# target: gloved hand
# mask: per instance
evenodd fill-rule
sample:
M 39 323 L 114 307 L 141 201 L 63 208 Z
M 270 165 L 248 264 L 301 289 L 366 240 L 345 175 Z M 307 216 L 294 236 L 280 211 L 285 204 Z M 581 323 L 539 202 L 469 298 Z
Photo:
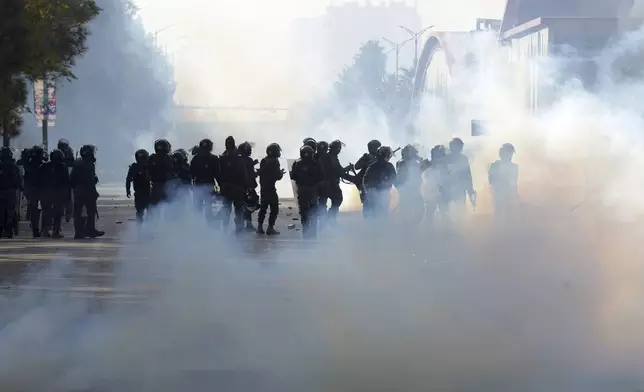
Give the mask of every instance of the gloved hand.
M 126 196 L 129 200 L 131 197 L 131 193 L 130 189 L 127 189 L 126 192 Z

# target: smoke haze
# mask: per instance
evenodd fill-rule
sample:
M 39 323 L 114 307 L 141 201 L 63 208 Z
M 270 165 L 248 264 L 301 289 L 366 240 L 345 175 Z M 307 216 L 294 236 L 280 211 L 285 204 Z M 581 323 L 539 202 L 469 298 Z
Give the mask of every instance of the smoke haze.
M 640 173 L 644 157 L 642 100 L 644 89 L 641 74 L 626 79 L 612 68 L 616 58 L 639 53 L 644 46 L 644 31 L 629 34 L 596 57 L 599 83 L 593 93 L 582 89 L 580 80 L 564 76 L 570 58 L 539 59 L 545 87 L 558 82 L 554 103 L 537 116 L 523 107 L 524 87 L 514 76 L 535 64 L 507 64 L 507 55 L 489 35 L 481 34 L 463 42 L 462 54 L 475 53 L 475 66 L 457 66 L 452 76 L 453 102 L 424 98 L 417 125 L 423 132 L 414 140 L 407 140 L 388 129 L 380 114 L 367 110 L 328 119 L 315 128 L 294 128 L 281 135 L 290 155 L 305 135 L 330 140 L 339 137 L 349 145 L 341 157 L 343 164 L 362 152 L 367 141 L 377 136 L 389 144 L 416 141 L 427 147 L 459 135 L 465 138 L 480 196 L 479 208 L 450 225 L 410 230 L 394 216 L 386 225 L 350 223 L 314 242 L 302 241 L 281 248 L 278 242 L 236 240 L 213 233 L 181 203 L 172 207 L 177 213 L 172 225 L 158 223 L 150 227 L 152 238 L 141 242 L 134 231 L 123 233 L 116 271 L 118 288 L 155 283 L 155 289 L 136 309 L 106 305 L 101 313 L 88 313 L 89 302 L 65 298 L 58 300 L 24 294 L 1 305 L 0 378 L 6 391 L 65 391 L 98 388 L 108 391 L 222 390 L 227 391 L 526 391 L 633 392 L 644 388 L 641 366 L 644 360 L 644 326 L 641 250 L 644 181 Z M 513 142 L 520 175 L 521 213 L 501 222 L 490 217 L 487 165 L 496 159 L 499 145 Z M 476 139 L 466 137 L 472 117 L 485 121 L 489 135 Z M 72 266 L 62 253 L 49 272 L 63 275 Z M 221 141 L 227 130 L 219 130 L 212 139 Z M 257 137 L 258 142 L 275 138 L 270 135 Z

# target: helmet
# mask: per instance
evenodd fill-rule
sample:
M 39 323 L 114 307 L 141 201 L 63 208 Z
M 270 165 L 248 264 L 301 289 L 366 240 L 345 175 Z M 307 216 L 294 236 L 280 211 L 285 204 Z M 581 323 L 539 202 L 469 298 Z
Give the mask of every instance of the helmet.
M 244 202 L 244 208 L 250 213 L 252 213 L 256 211 L 260 208 L 260 201 L 259 197 L 255 191 L 254 190 L 250 190 L 246 192 Z
M 267 146 L 266 151 L 267 156 L 273 158 L 277 158 L 281 157 L 281 152 L 282 150 L 278 143 L 272 143 L 271 144 Z
M 28 159 L 30 157 L 31 153 L 31 149 L 29 148 L 23 148 L 21 152 L 21 159 L 24 161 Z
M 149 155 L 148 151 L 144 149 L 140 149 L 135 152 L 135 159 L 137 163 L 144 163 L 148 161 Z
M 154 142 L 154 149 L 155 153 L 160 154 L 170 154 L 171 150 L 171 144 L 165 139 L 159 139 Z
M 45 155 L 45 151 L 42 147 L 38 145 L 34 145 L 30 150 L 30 158 L 33 159 L 40 160 L 44 160 Z
M 432 160 L 442 158 L 446 156 L 445 146 L 441 145 L 437 145 L 432 148 L 430 152 L 430 156 Z
M 250 157 L 252 153 L 252 147 L 250 143 L 248 142 L 244 142 L 239 145 L 238 150 L 239 154 L 246 157 Z
M 389 161 L 393 154 L 393 152 L 391 148 L 387 146 L 383 146 L 379 147 L 376 153 L 377 158 L 380 160 Z
M 449 144 L 449 148 L 451 152 L 453 152 L 460 153 L 463 149 L 464 143 L 461 138 L 456 137 L 451 140 Z
M 308 145 L 305 145 L 300 148 L 300 158 L 303 160 L 308 160 L 312 159 L 314 154 L 314 150 Z
M 418 157 L 418 150 L 413 145 L 409 144 L 404 147 L 403 147 L 401 151 L 401 155 L 403 159 L 413 159 Z
M 321 141 L 317 143 L 317 153 L 320 154 L 327 154 L 329 149 L 329 145 L 328 143 L 324 141 Z
M 53 162 L 58 163 L 63 162 L 64 158 L 64 153 L 59 149 L 56 149 L 52 150 L 49 156 L 52 163 Z
M 336 155 L 340 153 L 344 144 L 339 140 L 333 140 L 329 145 L 329 153 Z
M 4 162 L 7 162 L 12 160 L 13 158 L 13 151 L 8 147 L 3 147 L 1 148 L 0 149 L 0 160 Z
M 200 149 L 207 152 L 212 152 L 214 145 L 213 147 L 213 143 L 209 138 L 208 140 L 207 138 L 200 141 L 198 147 Z M 193 150 L 193 152 L 195 152 L 196 153 L 197 152 Z
M 63 138 L 62 138 L 58 141 L 57 146 L 59 150 L 61 150 L 67 147 L 69 147 L 69 142 L 67 139 Z
M 188 155 L 187 154 L 184 150 L 180 149 L 173 152 L 172 155 L 173 162 L 182 164 L 187 163 L 188 159 Z
M 375 154 L 382 145 L 380 141 L 374 139 L 367 143 L 368 152 L 371 154 Z
M 80 148 L 79 152 L 80 156 L 85 159 L 95 159 L 96 147 L 92 145 L 84 145 Z
M 235 140 L 233 136 L 228 136 L 225 141 L 225 146 L 226 150 L 236 150 L 236 144 Z
M 315 139 L 308 137 L 303 140 L 303 145 L 307 145 L 311 147 L 312 147 L 315 151 L 317 147 L 317 143 Z
M 499 154 L 500 158 L 504 158 L 508 159 L 512 157 L 512 156 L 515 152 L 515 150 L 514 146 L 510 143 L 505 143 L 500 147 Z

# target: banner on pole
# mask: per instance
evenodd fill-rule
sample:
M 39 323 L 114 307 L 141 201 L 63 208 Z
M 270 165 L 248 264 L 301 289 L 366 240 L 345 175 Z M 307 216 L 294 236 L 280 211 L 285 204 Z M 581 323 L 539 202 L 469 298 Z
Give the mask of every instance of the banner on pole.
M 55 81 L 50 79 L 45 82 L 44 80 L 36 80 L 34 83 L 34 112 L 36 119 L 40 127 L 43 120 L 48 119 L 48 126 L 54 126 L 57 112 L 56 99 L 56 94 Z M 45 85 L 48 88 L 45 95 Z

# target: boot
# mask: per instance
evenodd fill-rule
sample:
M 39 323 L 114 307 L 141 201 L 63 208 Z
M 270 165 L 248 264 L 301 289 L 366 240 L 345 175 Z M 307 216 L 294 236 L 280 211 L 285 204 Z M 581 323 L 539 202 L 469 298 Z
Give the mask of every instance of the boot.
M 37 229 L 32 229 L 32 234 L 33 238 L 39 238 L 41 237 L 41 233 L 39 229 L 35 228 Z
M 97 230 L 95 229 L 91 231 L 88 231 L 88 236 L 93 239 L 101 237 L 105 235 L 105 232 L 103 231 Z
M 259 222 L 258 221 L 258 225 L 256 231 L 257 234 L 265 234 L 265 232 L 263 228 L 263 223 Z
M 74 224 L 75 234 L 74 239 L 84 239 L 86 235 L 85 231 L 86 222 L 86 218 L 84 217 L 79 217 L 74 219 Z
M 55 239 L 60 239 L 64 238 L 64 237 L 60 231 L 61 230 L 54 230 L 53 235 L 52 233 L 52 238 Z
M 273 225 L 270 225 L 267 230 L 266 233 L 268 235 L 280 235 L 280 232 L 276 231 Z
M 42 237 L 47 238 L 52 238 L 52 234 L 51 234 L 50 230 L 46 229 L 47 230 L 43 230 L 42 235 Z
M 96 229 L 96 217 L 97 216 L 93 215 L 92 216 L 88 216 L 86 220 L 86 228 L 85 232 L 87 236 L 93 239 L 94 238 L 102 237 L 105 233 L 104 231 L 100 231 Z

